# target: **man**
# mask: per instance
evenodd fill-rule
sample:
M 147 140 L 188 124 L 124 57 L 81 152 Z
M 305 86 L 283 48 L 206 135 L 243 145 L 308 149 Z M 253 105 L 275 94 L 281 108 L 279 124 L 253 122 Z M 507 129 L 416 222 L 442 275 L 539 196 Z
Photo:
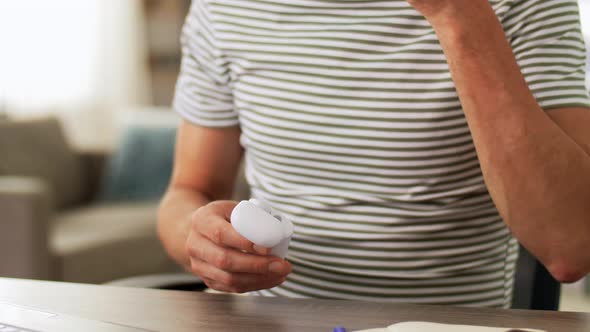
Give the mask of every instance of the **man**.
M 584 87 L 584 49 L 576 0 L 376 0 L 372 1 L 212 0 L 194 2 L 183 32 L 184 57 L 174 105 L 185 120 L 179 128 L 174 176 L 160 210 L 159 234 L 170 255 L 216 290 L 272 296 L 337 298 L 379 301 L 507 307 L 510 302 L 518 239 L 562 282 L 576 281 L 590 271 L 590 252 L 586 249 L 590 231 L 590 118 L 588 94 Z M 246 175 L 254 196 L 291 217 L 296 227 L 287 262 L 268 254 L 237 234 L 227 220 L 236 202 L 220 201 L 229 197 L 243 151 L 246 159 Z

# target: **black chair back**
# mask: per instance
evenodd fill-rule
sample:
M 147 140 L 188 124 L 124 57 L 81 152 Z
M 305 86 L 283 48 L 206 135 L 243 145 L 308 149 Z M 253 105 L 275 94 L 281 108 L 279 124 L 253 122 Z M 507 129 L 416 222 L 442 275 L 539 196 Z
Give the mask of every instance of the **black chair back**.
M 553 278 L 546 268 L 531 254 L 525 248 L 520 245 L 520 252 L 516 272 L 513 296 L 512 308 L 517 309 L 548 310 L 556 311 L 559 307 L 560 292 L 561 288 L 559 282 Z

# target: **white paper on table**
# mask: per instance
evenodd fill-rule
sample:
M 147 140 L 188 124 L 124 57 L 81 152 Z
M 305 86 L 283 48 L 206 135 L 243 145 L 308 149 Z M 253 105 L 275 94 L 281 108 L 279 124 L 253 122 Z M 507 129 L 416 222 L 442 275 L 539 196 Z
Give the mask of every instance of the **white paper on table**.
M 381 328 L 358 331 L 356 332 L 517 332 L 547 332 L 541 330 L 521 328 L 490 327 L 466 325 L 457 325 L 422 322 L 405 322 L 401 323 L 397 323 L 385 328 Z

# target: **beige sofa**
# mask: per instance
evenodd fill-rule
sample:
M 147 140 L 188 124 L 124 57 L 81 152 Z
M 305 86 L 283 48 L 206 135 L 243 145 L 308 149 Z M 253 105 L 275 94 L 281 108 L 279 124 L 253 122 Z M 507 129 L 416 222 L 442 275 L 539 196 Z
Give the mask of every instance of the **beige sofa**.
M 94 202 L 107 155 L 99 153 L 79 153 L 72 150 L 67 144 L 58 121 L 52 118 L 21 121 L 0 119 L 0 277 L 9 277 L 56 280 L 90 283 L 100 283 L 130 276 L 179 271 L 178 267 L 167 257 L 157 238 L 155 229 L 157 202 L 127 202 L 100 204 Z

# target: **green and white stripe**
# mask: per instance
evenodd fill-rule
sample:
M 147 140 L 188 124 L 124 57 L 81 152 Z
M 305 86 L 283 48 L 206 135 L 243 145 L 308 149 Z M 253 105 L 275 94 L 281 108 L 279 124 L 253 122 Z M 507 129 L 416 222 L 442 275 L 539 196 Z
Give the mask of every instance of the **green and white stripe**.
M 294 219 L 295 233 L 288 256 L 296 270 L 282 286 L 257 293 L 266 296 L 311 297 L 483 306 L 509 306 L 517 246 L 497 212 L 485 186 L 470 132 L 437 37 L 428 22 L 403 0 L 194 0 L 183 34 L 184 55 L 174 105 L 187 121 L 208 127 L 241 126 L 247 164 L 246 174 L 255 198 L 262 199 Z M 543 108 L 589 105 L 584 85 L 584 51 L 576 0 L 509 0 L 491 1 L 506 30 L 531 89 Z

